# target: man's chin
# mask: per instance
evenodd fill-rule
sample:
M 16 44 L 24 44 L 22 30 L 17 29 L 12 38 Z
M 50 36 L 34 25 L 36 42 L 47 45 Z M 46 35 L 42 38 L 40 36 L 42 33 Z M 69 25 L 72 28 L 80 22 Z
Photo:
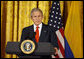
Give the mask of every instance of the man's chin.
M 38 24 L 34 24 L 37 25 L 42 24 L 40 23 L 36 23 Z

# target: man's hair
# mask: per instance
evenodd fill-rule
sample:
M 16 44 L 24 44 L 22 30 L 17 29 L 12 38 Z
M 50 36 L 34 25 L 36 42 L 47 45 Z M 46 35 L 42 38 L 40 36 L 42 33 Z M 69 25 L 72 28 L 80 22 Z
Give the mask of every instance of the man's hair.
M 43 17 L 43 13 L 41 9 L 37 8 L 33 8 L 31 12 L 31 16 L 32 18 L 32 13 L 38 11 L 42 14 Z

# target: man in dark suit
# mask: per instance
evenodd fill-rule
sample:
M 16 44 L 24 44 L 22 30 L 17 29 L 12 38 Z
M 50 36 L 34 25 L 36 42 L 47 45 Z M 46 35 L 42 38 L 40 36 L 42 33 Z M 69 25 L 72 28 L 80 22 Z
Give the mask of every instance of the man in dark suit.
M 30 26 L 23 29 L 20 43 L 24 40 L 28 38 L 32 39 L 35 38 L 35 40 L 37 43 L 40 42 L 48 42 L 52 43 L 52 44 L 55 48 L 54 49 L 56 50 L 55 54 L 59 53 L 58 52 L 58 47 L 59 49 L 58 44 L 57 37 L 55 33 L 52 28 L 47 25 L 46 25 L 42 23 L 43 15 L 42 11 L 40 9 L 36 8 L 32 9 L 31 13 L 31 17 L 34 23 L 34 24 Z M 34 35 L 35 35 L 35 36 L 34 37 Z

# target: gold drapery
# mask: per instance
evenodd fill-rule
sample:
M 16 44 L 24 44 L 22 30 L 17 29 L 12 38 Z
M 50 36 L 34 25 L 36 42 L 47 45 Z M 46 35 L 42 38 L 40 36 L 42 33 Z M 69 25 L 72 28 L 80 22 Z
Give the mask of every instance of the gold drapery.
M 5 53 L 5 48 L 7 44 L 8 41 L 15 42 L 19 42 L 21 37 L 22 29 L 25 27 L 32 25 L 33 23 L 30 16 L 30 13 L 33 8 L 40 8 L 43 12 L 44 17 L 43 22 L 43 23 L 47 24 L 48 23 L 49 13 L 50 9 L 52 5 L 52 1 L 1 1 L 1 57 L 4 58 L 19 58 L 15 55 L 10 54 L 12 55 L 10 55 Z M 70 9 L 72 1 L 60 1 L 61 12 L 62 14 L 62 19 L 65 27 L 67 19 Z M 83 1 L 81 1 L 81 6 L 79 7 L 81 7 L 80 11 L 81 15 L 81 24 L 82 36 L 83 34 Z

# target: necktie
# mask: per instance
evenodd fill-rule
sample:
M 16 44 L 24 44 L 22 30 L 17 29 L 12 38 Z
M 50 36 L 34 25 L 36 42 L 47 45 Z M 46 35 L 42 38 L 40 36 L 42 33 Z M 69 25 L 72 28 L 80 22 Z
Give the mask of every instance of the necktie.
M 37 43 L 38 43 L 39 39 L 39 30 L 38 29 L 39 27 L 37 25 L 36 29 L 35 33 L 36 32 L 35 38 Z

